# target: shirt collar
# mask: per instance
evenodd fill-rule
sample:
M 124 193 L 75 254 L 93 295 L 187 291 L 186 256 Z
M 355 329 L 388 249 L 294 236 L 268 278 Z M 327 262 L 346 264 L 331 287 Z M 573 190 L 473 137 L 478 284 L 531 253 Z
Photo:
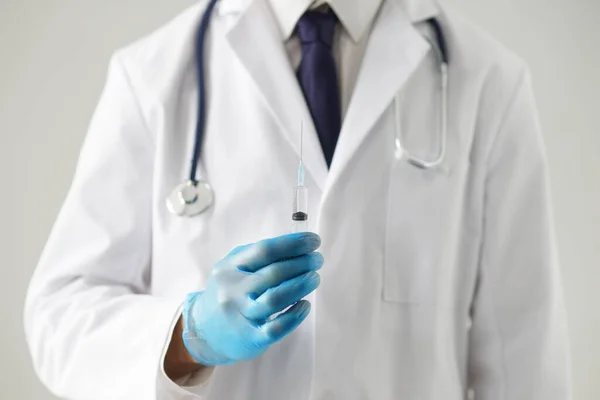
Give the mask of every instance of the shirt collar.
M 305 0 L 269 0 L 272 9 L 281 31 L 284 40 L 286 40 L 291 36 L 300 17 L 310 8 L 315 8 L 327 3 L 335 12 L 340 22 L 354 41 L 359 41 L 371 25 L 380 6 L 383 0 Z

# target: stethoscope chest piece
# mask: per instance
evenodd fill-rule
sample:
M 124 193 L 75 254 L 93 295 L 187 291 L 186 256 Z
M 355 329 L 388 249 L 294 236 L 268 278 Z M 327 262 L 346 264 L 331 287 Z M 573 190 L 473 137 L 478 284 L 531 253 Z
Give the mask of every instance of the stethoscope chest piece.
M 185 216 L 189 217 L 197 215 L 205 211 L 212 205 L 214 198 L 213 190 L 207 181 L 195 181 L 189 180 L 176 186 L 166 200 L 168 210 L 173 214 L 179 216 Z

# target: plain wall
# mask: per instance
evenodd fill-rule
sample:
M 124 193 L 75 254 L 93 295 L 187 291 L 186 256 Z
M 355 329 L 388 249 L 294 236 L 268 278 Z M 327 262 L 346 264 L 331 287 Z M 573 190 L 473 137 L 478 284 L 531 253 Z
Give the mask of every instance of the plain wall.
M 120 0 L 91 1 L 79 0 L 0 0 L 0 180 L 2 189 L 0 203 L 0 399 L 53 399 L 35 377 L 23 338 L 22 307 L 27 284 L 60 206 L 68 189 L 81 143 L 104 81 L 108 59 L 112 51 L 160 25 L 193 1 L 189 0 L 164 1 Z M 596 21 L 600 13 L 600 3 L 596 0 L 447 0 L 525 58 L 530 64 L 541 117 L 545 130 L 550 165 L 560 252 L 572 343 L 575 396 L 578 400 L 600 399 L 600 290 L 596 288 L 600 282 L 600 117 L 600 28 Z

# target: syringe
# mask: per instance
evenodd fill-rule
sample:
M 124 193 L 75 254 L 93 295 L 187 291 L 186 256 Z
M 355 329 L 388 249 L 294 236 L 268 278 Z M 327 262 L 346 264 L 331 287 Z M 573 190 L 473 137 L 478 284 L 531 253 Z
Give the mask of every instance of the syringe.
M 292 226 L 292 232 L 303 232 L 308 231 L 308 192 L 304 184 L 303 146 L 303 126 L 301 122 L 300 137 L 300 159 L 297 171 L 297 183 L 293 188 Z

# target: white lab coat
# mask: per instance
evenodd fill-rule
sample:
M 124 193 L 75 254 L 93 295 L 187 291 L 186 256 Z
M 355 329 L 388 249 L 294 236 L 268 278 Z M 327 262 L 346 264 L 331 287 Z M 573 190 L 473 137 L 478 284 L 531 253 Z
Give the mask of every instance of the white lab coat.
M 74 181 L 31 283 L 26 306 L 26 334 L 36 369 L 43 382 L 60 397 L 81 400 L 133 399 L 278 400 L 465 400 L 468 388 L 474 388 L 477 400 L 563 400 L 570 399 L 565 321 L 553 235 L 546 161 L 529 80 L 522 61 L 477 29 L 428 0 L 386 0 L 378 14 L 330 170 L 326 166 L 316 134 L 266 0 L 223 0 L 215 11 L 207 44 L 208 117 L 200 171 L 215 189 L 215 203 L 208 212 L 191 219 L 169 215 L 164 201 L 173 187 L 187 176 L 196 118 L 197 96 L 192 39 L 206 2 L 200 2 L 160 30 L 115 54 L 110 65 L 107 83 L 83 146 Z M 162 359 L 185 294 L 204 288 L 213 264 L 237 245 L 290 232 L 291 194 L 299 153 L 299 121 L 305 126 L 304 156 L 309 190 L 310 228 L 322 236 L 325 263 L 311 316 L 299 330 L 255 360 L 205 371 L 182 387 L 168 380 L 162 371 Z M 444 27 L 450 55 L 448 149 L 443 168 L 429 172 L 394 159 L 394 98 L 399 94 L 403 141 L 412 154 L 429 159 L 437 153 L 439 75 L 435 58 L 417 23 L 435 14 Z

